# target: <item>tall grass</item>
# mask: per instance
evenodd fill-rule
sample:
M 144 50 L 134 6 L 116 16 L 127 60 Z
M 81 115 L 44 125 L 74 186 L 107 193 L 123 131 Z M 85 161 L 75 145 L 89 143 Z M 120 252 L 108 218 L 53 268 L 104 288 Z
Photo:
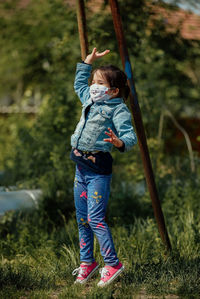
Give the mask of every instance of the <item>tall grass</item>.
M 59 211 L 57 217 L 60 217 L 59 223 L 53 223 L 43 208 L 28 214 L 10 212 L 1 219 L 0 226 L 1 237 L 0 246 L 1 257 L 0 270 L 0 298 L 141 298 L 191 298 L 200 298 L 200 236 L 199 205 L 200 191 L 198 180 L 192 177 L 186 183 L 182 180 L 172 179 L 170 183 L 159 181 L 159 186 L 165 189 L 162 204 L 168 230 L 173 249 L 171 253 L 167 252 L 160 238 L 152 212 L 150 201 L 146 192 L 136 197 L 129 194 L 125 200 L 129 200 L 128 207 L 133 209 L 133 216 L 126 217 L 126 221 L 123 221 L 123 214 L 118 210 L 125 195 L 122 187 L 121 202 L 111 202 L 109 208 L 110 224 L 117 252 L 126 269 L 125 273 L 113 284 L 101 290 L 97 286 L 100 276 L 96 275 L 86 286 L 73 285 L 74 279 L 71 273 L 79 264 L 79 246 L 77 225 L 74 213 L 68 218 Z M 97 261 L 103 266 L 103 262 L 99 252 L 99 245 L 95 238 L 94 253 Z M 113 187 L 111 199 L 120 198 L 119 189 Z M 113 213 L 113 206 L 118 213 Z M 145 211 L 144 215 L 142 218 L 142 211 Z M 149 216 L 147 212 L 149 208 Z M 142 207 L 139 207 L 138 202 Z

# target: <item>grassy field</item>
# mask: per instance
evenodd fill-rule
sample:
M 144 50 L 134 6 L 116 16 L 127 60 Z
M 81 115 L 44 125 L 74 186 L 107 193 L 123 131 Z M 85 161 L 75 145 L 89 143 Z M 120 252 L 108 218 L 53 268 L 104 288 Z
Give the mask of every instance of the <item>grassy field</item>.
M 0 298 L 101 298 L 200 298 L 200 240 L 198 220 L 194 216 L 194 212 L 185 210 L 172 221 L 168 219 L 167 224 L 173 249 L 172 253 L 166 253 L 158 233 L 157 226 L 153 218 L 135 218 L 134 223 L 125 225 L 113 224 L 111 228 L 119 258 L 124 263 L 126 270 L 122 276 L 112 285 L 106 288 L 100 289 L 96 286 L 100 276 L 96 275 L 86 286 L 73 285 L 74 279 L 71 273 L 79 264 L 79 251 L 77 227 L 75 218 L 72 214 L 68 221 L 60 214 L 64 224 L 56 228 L 41 211 L 36 211 L 26 215 L 9 213 L 1 219 L 1 235 L 0 248 L 1 254 L 0 277 Z M 99 252 L 97 241 L 95 239 L 95 253 L 96 259 L 103 267 L 103 262 Z
M 98 288 L 97 284 L 100 278 L 99 273 L 84 286 L 74 285 L 74 277 L 71 272 L 79 266 L 79 248 L 78 231 L 74 212 L 70 215 L 59 209 L 57 204 L 53 207 L 49 198 L 41 202 L 41 206 L 38 210 L 27 212 L 9 212 L 0 219 L 0 298 L 6 299 L 29 298 L 118 298 L 134 298 L 138 299 L 151 298 L 192 298 L 200 299 L 200 207 L 199 203 L 200 193 L 200 182 L 198 172 L 190 175 L 184 169 L 179 176 L 170 174 L 156 180 L 168 231 L 173 251 L 167 252 L 160 238 L 154 217 L 148 191 L 136 194 L 132 183 L 122 182 L 115 177 L 113 182 L 107 216 L 107 221 L 111 229 L 115 245 L 119 258 L 125 266 L 125 271 L 117 281 L 105 288 Z M 95 238 L 94 249 L 94 255 L 97 261 L 103 267 L 103 261 L 99 251 L 99 245 Z M 69 197 L 67 201 L 73 201 Z

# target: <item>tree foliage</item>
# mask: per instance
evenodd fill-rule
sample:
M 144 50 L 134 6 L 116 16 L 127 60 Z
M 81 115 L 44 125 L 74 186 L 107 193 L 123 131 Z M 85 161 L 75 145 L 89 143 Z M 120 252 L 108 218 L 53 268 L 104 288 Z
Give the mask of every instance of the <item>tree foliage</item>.
M 1 29 L 0 44 L 0 99 L 9 96 L 15 105 L 29 104 L 33 102 L 39 105 L 39 111 L 31 127 L 27 125 L 23 126 L 18 122 L 14 142 L 15 151 L 12 155 L 12 164 L 7 158 L 0 160 L 3 168 L 8 170 L 12 175 L 8 182 L 29 182 L 30 187 L 41 187 L 45 190 L 48 197 L 54 197 L 63 202 L 71 191 L 73 172 L 73 164 L 69 161 L 70 141 L 70 136 L 80 115 L 81 107 L 73 90 L 73 84 L 76 62 L 80 61 L 80 51 L 75 8 L 68 5 L 66 1 L 58 0 L 53 1 L 45 0 L 41 1 L 37 0 L 31 1 L 23 8 L 18 0 L 0 2 L 0 25 Z M 164 105 L 175 114 L 185 113 L 187 106 L 195 113 L 199 101 L 200 85 L 199 77 L 200 63 L 200 41 L 187 40 L 182 37 L 179 28 L 175 31 L 171 32 L 167 30 L 163 18 L 152 21 L 153 12 L 152 5 L 161 5 L 168 9 L 174 9 L 159 1 L 154 3 L 137 0 L 119 1 L 126 40 L 133 69 L 139 101 L 141 108 L 145 127 L 152 151 L 151 156 L 155 157 L 155 163 L 162 160 L 162 148 L 158 146 L 155 140 L 158 132 L 158 122 Z M 109 48 L 112 52 L 105 57 L 103 63 L 111 63 L 122 67 L 118 52 L 118 48 L 109 7 L 108 1 L 104 1 L 100 11 L 95 11 L 90 2 L 86 1 L 86 10 L 88 34 L 90 49 L 95 45 L 100 51 Z M 134 177 L 139 180 L 143 177 L 142 167 L 138 147 L 125 156 L 114 153 L 117 163 L 122 164 L 125 178 Z M 115 165 L 114 170 L 119 168 Z

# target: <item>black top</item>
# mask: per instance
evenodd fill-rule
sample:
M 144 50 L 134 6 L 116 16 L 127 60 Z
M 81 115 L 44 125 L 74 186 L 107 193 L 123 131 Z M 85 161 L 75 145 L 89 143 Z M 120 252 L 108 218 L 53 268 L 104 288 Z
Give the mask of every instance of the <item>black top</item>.
M 72 160 L 76 163 L 83 166 L 87 169 L 99 174 L 103 174 L 108 175 L 112 173 L 112 165 L 113 159 L 110 153 L 108 152 L 104 152 L 100 151 L 94 154 L 91 153 L 85 154 L 80 150 L 78 150 L 79 154 L 81 154 L 81 156 L 78 156 L 74 154 L 74 149 L 71 150 L 70 156 L 71 160 Z M 95 164 L 92 160 L 88 159 L 88 156 L 92 156 L 95 157 Z

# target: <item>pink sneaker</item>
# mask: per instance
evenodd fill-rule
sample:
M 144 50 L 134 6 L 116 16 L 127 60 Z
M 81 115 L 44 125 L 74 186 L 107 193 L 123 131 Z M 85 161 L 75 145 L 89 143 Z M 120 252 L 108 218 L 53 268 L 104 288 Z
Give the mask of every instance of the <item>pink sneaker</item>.
M 101 287 L 103 287 L 109 284 L 117 278 L 120 273 L 124 270 L 124 266 L 119 262 L 120 263 L 116 266 L 106 266 L 100 270 L 101 275 L 101 279 L 97 285 Z
M 73 275 L 79 274 L 78 275 L 74 283 L 78 283 L 82 284 L 86 282 L 87 282 L 88 279 L 91 278 L 99 267 L 99 265 L 95 262 L 93 262 L 93 263 L 89 265 L 82 263 L 79 268 L 77 268 L 72 272 L 72 276 Z

